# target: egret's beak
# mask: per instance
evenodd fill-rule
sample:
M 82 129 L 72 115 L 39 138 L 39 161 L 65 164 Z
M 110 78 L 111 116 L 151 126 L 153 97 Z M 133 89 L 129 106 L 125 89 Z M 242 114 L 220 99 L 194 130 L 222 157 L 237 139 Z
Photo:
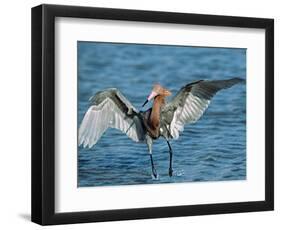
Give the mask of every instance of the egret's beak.
M 143 107 L 148 103 L 148 99 L 145 99 L 147 100 L 143 103 L 142 107 Z
M 156 95 L 157 97 L 157 93 L 153 91 L 151 93 L 146 100 L 142 106 L 143 108 L 148 102 L 149 101 L 155 97 Z

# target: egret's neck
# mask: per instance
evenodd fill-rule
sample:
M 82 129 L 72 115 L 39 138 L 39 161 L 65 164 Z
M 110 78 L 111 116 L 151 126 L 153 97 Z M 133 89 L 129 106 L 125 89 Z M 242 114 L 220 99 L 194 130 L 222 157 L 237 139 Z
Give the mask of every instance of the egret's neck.
M 161 108 L 162 106 L 165 102 L 165 97 L 161 95 L 157 95 L 159 96 L 156 96 L 153 103 L 152 110 L 150 117 L 150 124 L 152 127 L 153 128 L 158 128 L 160 124 L 160 118 Z

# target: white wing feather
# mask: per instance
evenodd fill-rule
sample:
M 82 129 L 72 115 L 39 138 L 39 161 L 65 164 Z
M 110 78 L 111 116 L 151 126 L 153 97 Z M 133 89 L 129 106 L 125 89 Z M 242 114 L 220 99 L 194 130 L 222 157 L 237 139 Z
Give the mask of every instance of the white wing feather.
M 186 99 L 185 103 L 183 107 L 178 107 L 174 113 L 174 116 L 170 126 L 171 135 L 172 135 L 174 139 L 178 139 L 179 135 L 179 133 L 183 131 L 184 129 L 185 124 L 191 123 L 195 123 L 203 114 L 204 112 L 207 108 L 210 102 L 210 100 L 200 98 L 191 94 L 186 98 Z
M 228 88 L 236 84 L 245 81 L 239 78 L 231 78 L 233 79 L 224 80 L 206 81 L 204 80 L 192 83 L 181 89 L 179 93 L 176 97 L 174 102 L 170 103 L 172 104 L 176 102 L 177 104 L 177 108 L 174 112 L 172 120 L 170 124 L 170 132 L 173 138 L 176 139 L 179 137 L 179 133 L 184 130 L 185 124 L 194 123 L 201 117 L 209 105 L 212 98 L 219 90 Z M 185 100 L 184 103 L 177 103 L 177 102 L 183 98 Z M 190 92 L 185 92 L 186 89 Z
M 83 145 L 84 149 L 86 147 L 92 148 L 91 147 L 96 144 L 105 131 L 109 128 L 113 128 L 118 129 L 125 133 L 128 137 L 137 142 L 141 141 L 142 130 L 140 130 L 139 119 L 133 119 L 129 117 L 121 111 L 111 98 L 108 97 L 98 105 L 94 105 L 90 106 L 83 119 L 79 129 L 79 145 Z

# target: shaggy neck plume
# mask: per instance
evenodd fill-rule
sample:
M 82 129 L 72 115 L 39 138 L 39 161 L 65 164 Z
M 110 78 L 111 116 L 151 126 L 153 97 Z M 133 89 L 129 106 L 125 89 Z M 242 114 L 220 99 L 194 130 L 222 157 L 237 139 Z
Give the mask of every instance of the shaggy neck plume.
M 150 117 L 150 122 L 151 128 L 155 129 L 159 128 L 160 122 L 160 114 L 162 105 L 166 102 L 165 101 L 164 96 L 160 95 L 159 95 L 155 97 L 153 104 L 152 111 Z

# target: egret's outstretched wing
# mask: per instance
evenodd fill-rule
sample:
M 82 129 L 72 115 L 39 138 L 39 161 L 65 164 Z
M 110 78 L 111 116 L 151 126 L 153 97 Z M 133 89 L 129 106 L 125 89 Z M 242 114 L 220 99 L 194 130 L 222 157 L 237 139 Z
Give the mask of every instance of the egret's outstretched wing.
M 228 80 L 216 80 L 212 81 L 206 80 L 202 80 L 191 83 L 181 88 L 171 102 L 166 105 L 163 110 L 164 116 L 164 123 L 168 125 L 168 128 L 171 138 L 177 139 L 179 136 L 179 132 L 184 130 L 184 124 L 192 123 L 196 122 L 202 115 L 208 106 L 212 97 L 216 94 L 219 90 L 228 88 L 240 82 L 243 82 L 244 80 L 237 78 L 233 78 Z
M 133 140 L 137 142 L 144 140 L 144 131 L 142 126 L 141 121 L 138 116 L 138 112 L 133 106 L 123 95 L 120 91 L 114 88 L 113 88 L 98 92 L 95 96 L 91 97 L 90 100 L 92 104 L 87 111 L 83 119 L 79 129 L 79 145 L 83 145 L 83 147 L 87 147 L 91 148 L 100 138 L 105 131 L 109 128 L 115 128 L 120 130 Z

